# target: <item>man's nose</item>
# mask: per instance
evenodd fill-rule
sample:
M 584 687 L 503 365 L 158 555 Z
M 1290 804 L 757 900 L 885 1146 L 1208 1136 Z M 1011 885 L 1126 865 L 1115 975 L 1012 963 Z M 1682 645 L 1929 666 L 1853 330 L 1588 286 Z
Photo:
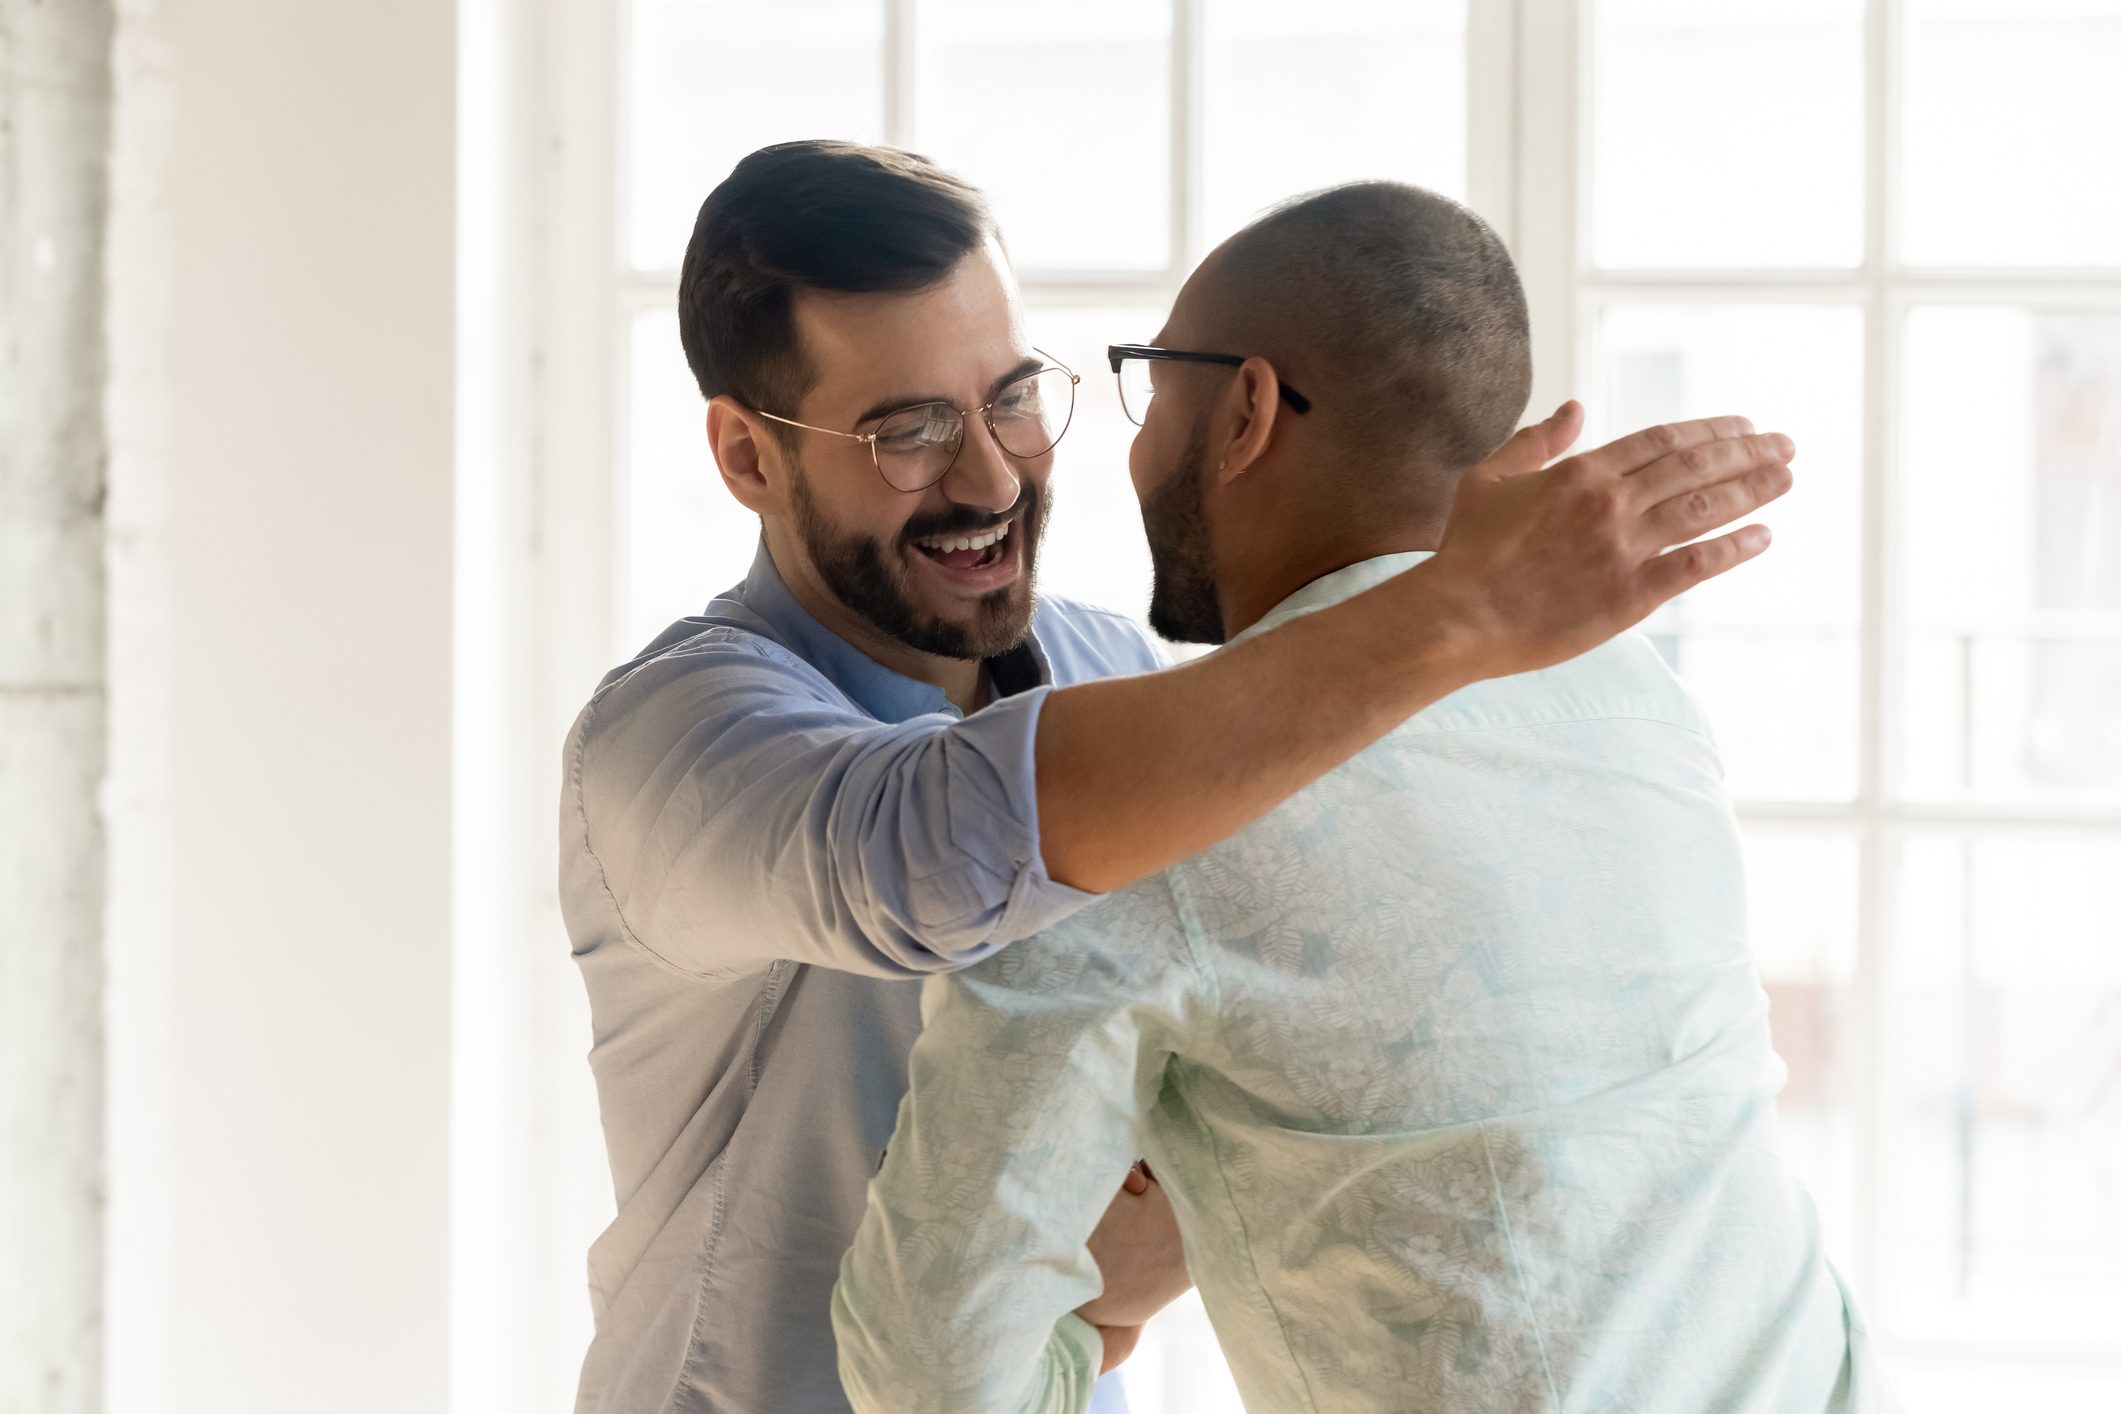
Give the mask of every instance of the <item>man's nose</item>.
M 957 504 L 976 507 L 997 514 L 1014 506 L 1020 494 L 1021 478 L 982 417 L 967 418 L 965 439 L 958 456 L 945 477 L 943 489 L 950 500 Z

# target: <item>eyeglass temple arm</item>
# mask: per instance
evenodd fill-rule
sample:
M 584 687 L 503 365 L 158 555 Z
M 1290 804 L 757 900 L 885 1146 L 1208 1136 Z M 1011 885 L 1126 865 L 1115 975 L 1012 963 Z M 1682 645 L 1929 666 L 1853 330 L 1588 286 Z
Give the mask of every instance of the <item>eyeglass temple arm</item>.
M 1113 374 L 1119 376 L 1125 361 L 1131 358 L 1185 362 L 1197 362 L 1234 367 L 1240 366 L 1246 361 L 1244 356 L 1172 350 L 1140 345 L 1114 345 L 1108 347 L 1108 356 Z M 1310 399 L 1280 379 L 1277 373 L 1277 385 L 1282 399 L 1298 414 L 1308 413 L 1312 405 Z
M 874 434 L 851 433 L 804 423 L 779 415 L 757 409 L 750 409 L 757 415 L 787 425 L 801 429 L 867 443 L 875 440 Z

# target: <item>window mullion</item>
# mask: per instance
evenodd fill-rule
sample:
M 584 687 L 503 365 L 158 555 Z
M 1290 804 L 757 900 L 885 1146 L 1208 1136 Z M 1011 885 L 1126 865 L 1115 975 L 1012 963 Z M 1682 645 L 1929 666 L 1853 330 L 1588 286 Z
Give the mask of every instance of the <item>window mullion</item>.
M 1896 30 L 1893 0 L 1869 0 L 1865 24 L 1865 368 L 1859 638 L 1859 813 L 1862 819 L 1858 889 L 1859 927 L 1852 1005 L 1860 1245 L 1851 1275 L 1861 1291 L 1881 1302 L 1888 1287 L 1885 1195 L 1895 1187 L 1890 1130 L 1895 1084 L 1888 1058 L 1897 858 L 1902 837 L 1887 821 L 1897 791 L 1888 726 L 1900 704 L 1892 587 L 1892 464 L 1896 440 L 1893 418 L 1897 400 L 1897 323 L 1888 276 L 1893 258 L 1892 161 Z
M 1171 0 L 1170 153 L 1170 245 L 1165 282 L 1175 288 L 1189 271 L 1202 242 L 1205 108 L 1205 0 Z
M 1577 391 L 1587 368 L 1579 332 L 1588 329 L 1580 235 L 1585 226 L 1581 208 L 1584 117 L 1582 97 L 1586 0 L 1513 0 L 1517 43 L 1515 128 L 1516 156 L 1512 211 L 1515 227 L 1514 252 L 1531 310 L 1534 377 L 1531 412 L 1540 416 Z
M 1466 14 L 1465 52 L 1467 107 L 1466 193 L 1468 205 L 1490 223 L 1513 251 L 1521 246 L 1517 206 L 1520 100 L 1517 78 L 1517 3 L 1468 3 Z
M 916 146 L 916 120 L 914 96 L 917 92 L 918 48 L 918 0 L 885 0 L 885 15 L 882 88 L 885 143 L 907 149 Z

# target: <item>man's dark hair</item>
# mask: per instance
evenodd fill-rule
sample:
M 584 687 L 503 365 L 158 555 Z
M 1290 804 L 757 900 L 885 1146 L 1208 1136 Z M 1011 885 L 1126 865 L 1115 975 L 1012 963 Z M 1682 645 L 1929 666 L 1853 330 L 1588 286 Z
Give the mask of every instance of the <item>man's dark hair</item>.
M 709 194 L 699 211 L 680 274 L 678 304 L 680 336 L 689 365 L 705 398 L 728 394 L 752 408 L 792 416 L 815 376 L 796 335 L 792 299 L 799 288 L 842 293 L 907 293 L 933 285 L 997 231 L 991 212 L 980 191 L 914 152 L 835 141 L 812 140 L 776 144 L 751 153 Z
M 1493 229 L 1470 210 L 1433 192 L 1400 183 L 1372 181 L 1346 184 L 1295 198 L 1271 210 L 1229 240 L 1216 256 L 1199 309 L 1209 336 L 1229 344 L 1229 352 L 1266 356 L 1291 383 L 1303 390 L 1350 461 L 1451 473 L 1477 463 L 1507 439 L 1524 410 L 1530 387 L 1529 319 L 1523 290 L 1510 256 Z M 1423 494 L 1446 489 L 1433 481 Z

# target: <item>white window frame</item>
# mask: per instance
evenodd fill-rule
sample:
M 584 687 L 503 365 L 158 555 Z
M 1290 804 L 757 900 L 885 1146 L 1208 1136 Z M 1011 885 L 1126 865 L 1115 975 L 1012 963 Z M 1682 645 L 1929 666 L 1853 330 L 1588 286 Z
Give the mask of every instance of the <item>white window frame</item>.
M 1923 835 L 2121 837 L 2121 808 L 1905 801 L 1899 792 L 1889 731 L 1905 699 L 1896 646 L 1902 623 L 1894 480 L 1900 373 L 1897 332 L 1915 303 L 1960 302 L 2121 311 L 2121 270 L 1943 270 L 1903 268 L 1889 259 L 1897 215 L 1899 0 L 1870 0 L 1865 18 L 1865 219 L 1863 265 L 1853 270 L 1644 271 L 1595 269 L 1587 236 L 1591 0 L 1469 0 L 1467 200 L 1502 232 L 1516 256 L 1534 314 L 1535 409 L 1549 408 L 1585 385 L 1597 307 L 1608 298 L 1723 303 L 1800 301 L 1858 308 L 1865 315 L 1859 611 L 1859 780 L 1852 800 L 1739 804 L 1747 831 L 1853 839 L 1858 855 L 1857 958 L 1848 1031 L 1857 1149 L 1857 1250 L 1835 1254 L 1885 1334 L 1891 1326 L 1881 1282 L 1887 1198 L 1898 1186 L 1891 1141 L 1896 1080 L 1889 1003 L 1896 861 L 1903 841 Z M 623 651 L 629 329 L 634 314 L 675 301 L 676 271 L 636 272 L 626 264 L 624 5 L 601 0 L 544 0 L 540 330 L 537 479 L 530 491 L 543 654 L 537 697 L 542 724 L 569 720 L 593 682 Z M 1025 274 L 1027 305 L 1168 301 L 1200 249 L 1204 0 L 1171 0 L 1171 245 L 1165 269 L 1127 274 Z M 913 143 L 917 0 L 884 0 L 885 141 Z M 2002 1343 L 1936 1345 L 1890 1340 L 1887 1355 L 2121 1367 L 2121 1346 L 2067 1350 Z M 558 924 L 549 877 L 539 885 L 540 914 Z
M 1942 1343 L 1895 1338 L 1884 1276 L 1888 1196 L 1902 1187 L 1893 1137 L 1895 1097 L 1901 1092 L 1891 1020 L 1896 875 L 1902 843 L 1919 835 L 2121 838 L 2121 808 L 2070 804 L 1926 803 L 1904 797 L 1890 735 L 1907 702 L 1898 646 L 1906 623 L 1897 588 L 1904 556 L 1895 501 L 1901 385 L 1900 332 L 1913 305 L 1946 302 L 2121 312 L 2121 269 L 1915 269 L 1897 263 L 1901 30 L 1899 0 L 1869 0 L 1864 16 L 1864 236 L 1862 265 L 1852 270 L 1600 270 L 1589 255 L 1592 0 L 1515 0 L 1520 45 L 1515 232 L 1545 367 L 1564 369 L 1567 388 L 1581 388 L 1592 364 L 1597 309 L 1611 299 L 1684 303 L 1800 302 L 1857 308 L 1864 318 L 1857 791 L 1850 801 L 1738 802 L 1748 834 L 1783 833 L 1853 839 L 1858 852 L 1857 946 L 1848 1031 L 1856 1149 L 1857 1249 L 1835 1255 L 1869 1310 L 1887 1356 L 2039 1362 L 2043 1366 L 2121 1367 L 2121 1344 L 2082 1350 L 2004 1341 Z

